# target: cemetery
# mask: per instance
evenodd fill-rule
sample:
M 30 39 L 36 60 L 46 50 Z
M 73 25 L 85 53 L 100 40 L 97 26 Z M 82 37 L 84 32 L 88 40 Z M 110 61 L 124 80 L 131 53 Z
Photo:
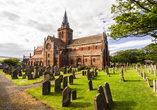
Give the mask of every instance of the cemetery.
M 44 81 L 44 74 L 38 78 L 30 80 L 26 79 L 22 79 L 22 76 L 17 75 L 18 79 L 12 79 L 10 75 L 6 75 L 6 68 L 0 70 L 3 75 L 15 83 L 16 85 L 23 86 L 19 81 L 27 81 L 27 85 L 36 82 L 42 83 L 42 86 L 34 87 L 35 88 L 26 89 L 26 92 L 30 94 L 35 98 L 44 102 L 48 106 L 53 109 L 59 110 L 63 110 L 76 109 L 76 110 L 83 109 L 89 109 L 87 110 L 93 109 L 97 110 L 100 109 L 109 110 L 136 109 L 144 109 L 146 108 L 151 109 L 155 109 L 157 101 L 156 102 L 157 94 L 157 83 L 156 69 L 156 65 L 147 65 L 139 66 L 135 65 L 125 66 L 126 65 L 122 66 L 110 68 L 106 67 L 103 71 L 97 68 L 86 69 L 81 71 L 79 75 L 74 77 L 72 73 L 68 74 L 69 73 L 55 76 L 55 79 L 50 80 L 49 78 Z M 21 75 L 25 74 L 23 71 Z M 46 71 L 49 69 L 45 70 Z

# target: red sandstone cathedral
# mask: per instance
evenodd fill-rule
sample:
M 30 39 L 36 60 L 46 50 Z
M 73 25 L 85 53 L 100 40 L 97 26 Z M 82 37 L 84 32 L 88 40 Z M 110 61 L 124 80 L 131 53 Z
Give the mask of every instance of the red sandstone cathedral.
M 58 30 L 58 38 L 56 38 L 53 36 L 46 36 L 48 37 L 44 39 L 44 45 L 36 48 L 36 50 L 34 47 L 34 54 L 31 58 L 31 54 L 30 56 L 28 65 L 33 66 L 35 62 L 37 62 L 39 66 L 53 66 L 57 65 L 58 68 L 60 68 L 64 66 L 70 66 L 74 67 L 84 65 L 91 67 L 93 66 L 101 68 L 105 67 L 106 65 L 108 66 L 110 65 L 109 61 L 109 57 L 108 44 L 106 33 L 99 34 L 85 37 L 77 39 L 73 39 L 73 30 L 70 28 L 66 12 L 66 10 L 63 19 L 63 21 L 61 26 Z

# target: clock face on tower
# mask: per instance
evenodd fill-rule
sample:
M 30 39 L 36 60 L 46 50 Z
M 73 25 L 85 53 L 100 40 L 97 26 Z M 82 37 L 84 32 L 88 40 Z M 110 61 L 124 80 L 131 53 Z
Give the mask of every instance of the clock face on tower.
M 51 46 L 49 43 L 46 45 L 46 49 L 50 50 Z

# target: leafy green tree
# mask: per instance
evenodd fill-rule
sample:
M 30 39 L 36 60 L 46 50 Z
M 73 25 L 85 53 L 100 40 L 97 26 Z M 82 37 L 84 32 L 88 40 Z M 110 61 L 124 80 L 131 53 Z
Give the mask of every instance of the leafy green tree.
M 113 13 L 117 16 L 116 17 L 112 19 L 115 20 L 116 24 L 111 25 L 109 28 L 111 31 L 111 33 L 107 35 L 111 37 L 115 40 L 119 38 L 132 37 L 142 37 L 148 35 L 153 36 L 151 37 L 157 38 L 157 1 L 153 0 L 115 0 L 119 3 L 117 5 L 113 4 L 111 8 L 111 13 Z
M 10 66 L 14 66 L 18 64 L 20 60 L 16 58 L 11 58 L 7 59 L 2 60 L 1 64 L 2 62 L 2 64 L 6 64 Z

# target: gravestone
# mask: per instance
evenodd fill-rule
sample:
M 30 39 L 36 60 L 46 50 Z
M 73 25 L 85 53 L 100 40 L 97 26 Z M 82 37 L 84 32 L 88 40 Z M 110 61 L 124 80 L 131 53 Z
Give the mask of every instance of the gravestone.
M 46 95 L 50 93 L 50 89 L 51 85 L 50 81 L 46 81 L 42 83 L 42 95 Z
M 157 79 L 156 81 L 156 94 L 157 92 Z
M 22 77 L 22 79 L 26 79 L 26 74 L 23 74 Z
M 75 90 L 73 91 L 72 92 L 72 100 L 75 100 L 77 98 L 76 94 L 76 90 Z
M 14 69 L 14 70 L 11 76 L 13 80 L 14 79 L 18 79 L 17 75 L 18 73 L 17 69 Z
M 43 81 L 49 81 L 50 77 L 50 72 L 51 71 L 47 70 L 43 73 Z
M 29 80 L 33 79 L 33 75 L 31 74 L 29 74 L 27 75 L 28 79 Z
M 84 71 L 84 75 L 86 75 L 87 71 Z
M 113 74 L 115 74 L 115 67 L 113 67 Z
M 102 97 L 102 101 L 105 108 L 107 108 L 107 106 L 106 95 L 105 94 L 102 86 L 99 86 L 97 90 L 98 92 L 98 94 L 99 92 Z
M 95 96 L 94 100 L 95 108 L 95 110 L 108 110 L 107 106 L 106 108 L 103 102 L 103 98 L 101 94 L 99 93 Z
M 42 70 L 44 69 L 40 69 L 39 74 L 39 76 L 42 76 L 44 71 Z
M 109 85 L 107 82 L 105 82 L 103 87 L 104 89 L 105 97 L 106 95 L 106 100 L 109 105 L 110 108 L 113 103 L 112 97 Z
M 84 76 L 84 71 L 82 71 L 82 76 Z
M 87 80 L 91 80 L 92 76 L 90 70 L 88 68 L 87 73 Z
M 62 83 L 63 80 L 63 75 L 59 75 L 59 78 Z
M 88 81 L 89 91 L 92 90 L 93 90 L 92 80 L 90 80 Z
M 150 74 L 152 74 L 152 67 L 150 70 Z
M 148 77 L 147 78 L 147 82 L 149 87 L 150 87 L 150 83 Z
M 63 74 L 66 74 L 66 67 L 63 67 Z
M 156 92 L 156 80 L 153 80 L 153 91 Z
M 69 84 L 72 85 L 73 83 L 73 75 L 70 75 L 69 78 Z
M 106 73 L 104 74 L 108 75 L 109 74 L 108 70 L 108 66 L 105 66 Z
M 67 76 L 66 76 L 64 77 L 63 78 L 63 90 L 67 85 L 67 79 L 68 81 Z
M 122 68 L 121 73 L 121 82 L 124 82 L 123 70 L 123 66 Z
M 19 67 L 18 75 L 21 76 L 22 76 L 22 73 L 20 68 Z
M 73 79 L 76 79 L 75 74 L 74 68 L 72 71 L 73 75 Z
M 156 77 L 156 69 L 154 69 L 154 74 Z
M 60 92 L 61 88 L 61 82 L 59 78 L 58 78 L 56 79 L 55 80 L 54 92 L 56 93 L 57 92 Z
M 39 78 L 40 76 L 38 74 L 38 68 L 37 63 L 35 67 L 34 66 L 34 71 L 33 78 Z
M 142 74 L 140 70 L 140 75 L 142 78 Z
M 58 73 L 57 69 L 58 70 L 57 66 L 54 66 L 54 75 L 57 76 L 58 74 L 56 73 Z
M 67 86 L 67 88 L 66 86 L 62 93 L 62 107 L 69 105 L 71 100 L 71 88 Z
M 145 71 L 143 71 L 143 80 L 146 81 L 146 78 Z

